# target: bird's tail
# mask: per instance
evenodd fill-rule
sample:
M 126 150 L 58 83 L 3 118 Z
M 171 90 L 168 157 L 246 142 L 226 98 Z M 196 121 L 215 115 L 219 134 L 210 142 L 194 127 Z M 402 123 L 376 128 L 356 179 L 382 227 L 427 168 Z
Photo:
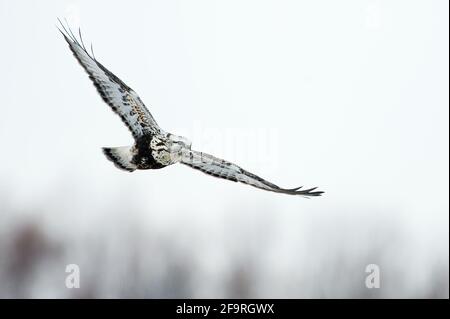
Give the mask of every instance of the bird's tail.
M 137 167 L 132 162 L 133 155 L 131 151 L 132 146 L 122 146 L 124 147 L 105 148 L 107 147 L 102 148 L 103 152 L 108 159 L 114 163 L 114 165 L 120 169 L 125 170 L 130 172 L 134 171 Z

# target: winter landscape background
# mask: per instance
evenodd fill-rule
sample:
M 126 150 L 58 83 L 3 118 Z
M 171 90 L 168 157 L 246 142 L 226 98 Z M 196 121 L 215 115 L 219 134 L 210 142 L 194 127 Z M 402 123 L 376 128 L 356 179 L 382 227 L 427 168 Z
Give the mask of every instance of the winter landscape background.
M 1 71 L 0 139 L 2 151 L 0 170 L 0 298 L 49 298 L 108 297 L 143 298 L 185 297 L 347 298 L 449 298 L 449 170 L 449 105 L 449 22 L 447 1 L 84 1 L 0 1 Z M 78 65 L 55 26 L 57 17 L 65 17 L 74 29 L 82 28 L 85 42 L 93 42 L 96 57 L 139 94 L 160 125 L 167 131 L 190 137 L 194 148 L 228 159 L 283 187 L 318 186 L 325 191 L 324 197 L 307 199 L 265 192 L 246 186 L 216 179 L 179 165 L 156 171 L 123 172 L 115 168 L 101 153 L 100 147 L 128 145 L 133 141 L 125 126 L 101 100 L 82 68 Z M 366 265 L 377 264 L 382 272 L 379 290 L 365 287 Z M 77 264 L 80 269 L 80 289 L 68 289 L 65 285 L 67 264 Z

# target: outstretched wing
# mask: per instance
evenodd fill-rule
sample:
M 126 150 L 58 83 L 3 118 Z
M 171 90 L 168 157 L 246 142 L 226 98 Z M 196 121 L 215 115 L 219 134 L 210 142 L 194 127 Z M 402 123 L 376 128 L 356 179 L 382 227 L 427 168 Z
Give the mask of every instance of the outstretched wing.
M 324 192 L 320 191 L 314 191 L 316 188 L 301 190 L 301 187 L 290 189 L 284 189 L 257 176 L 232 163 L 205 153 L 190 150 L 186 150 L 183 154 L 181 161 L 182 163 L 212 176 L 222 178 L 236 182 L 241 182 L 264 190 L 293 195 L 315 196 L 319 196 Z
M 135 139 L 147 133 L 160 133 L 161 130 L 154 119 L 137 94 L 116 76 L 108 70 L 99 62 L 95 58 L 91 47 L 92 56 L 85 48 L 81 35 L 79 31 L 79 41 L 69 28 L 64 26 L 61 21 L 59 21 L 62 27 L 60 30 L 68 44 L 75 57 L 89 75 L 89 77 L 93 82 L 103 100 L 118 114 L 132 133 Z

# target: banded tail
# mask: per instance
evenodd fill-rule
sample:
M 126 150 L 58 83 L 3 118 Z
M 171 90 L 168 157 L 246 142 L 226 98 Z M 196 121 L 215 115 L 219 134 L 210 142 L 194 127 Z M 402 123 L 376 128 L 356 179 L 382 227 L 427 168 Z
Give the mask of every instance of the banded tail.
M 131 172 L 137 169 L 137 166 L 131 162 L 133 155 L 131 151 L 132 146 L 122 146 L 124 147 L 105 148 L 107 147 L 102 148 L 103 152 L 108 159 L 114 163 L 114 165 L 120 169 L 125 170 Z

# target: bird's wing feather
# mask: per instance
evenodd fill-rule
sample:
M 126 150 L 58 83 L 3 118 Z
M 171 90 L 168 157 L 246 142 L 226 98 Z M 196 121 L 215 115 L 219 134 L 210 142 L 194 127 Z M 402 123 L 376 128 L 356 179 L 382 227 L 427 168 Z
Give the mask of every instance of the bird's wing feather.
M 264 190 L 293 195 L 315 196 L 319 196 L 324 192 L 320 191 L 315 191 L 316 188 L 307 189 L 303 190 L 299 187 L 291 189 L 285 189 L 267 181 L 260 177 L 253 174 L 230 162 L 220 159 L 208 154 L 191 150 L 185 150 L 181 159 L 181 163 L 203 172 L 212 176 L 238 182 L 244 183 Z
M 63 35 L 75 57 L 88 74 L 90 78 L 93 82 L 103 100 L 111 107 L 114 112 L 118 114 L 132 133 L 135 139 L 150 132 L 160 134 L 161 130 L 154 119 L 137 94 L 121 80 L 96 60 L 91 49 L 92 55 L 88 53 L 84 45 L 80 31 L 79 34 L 80 41 L 76 38 L 70 29 L 65 27 L 60 21 L 63 30 L 59 29 Z

